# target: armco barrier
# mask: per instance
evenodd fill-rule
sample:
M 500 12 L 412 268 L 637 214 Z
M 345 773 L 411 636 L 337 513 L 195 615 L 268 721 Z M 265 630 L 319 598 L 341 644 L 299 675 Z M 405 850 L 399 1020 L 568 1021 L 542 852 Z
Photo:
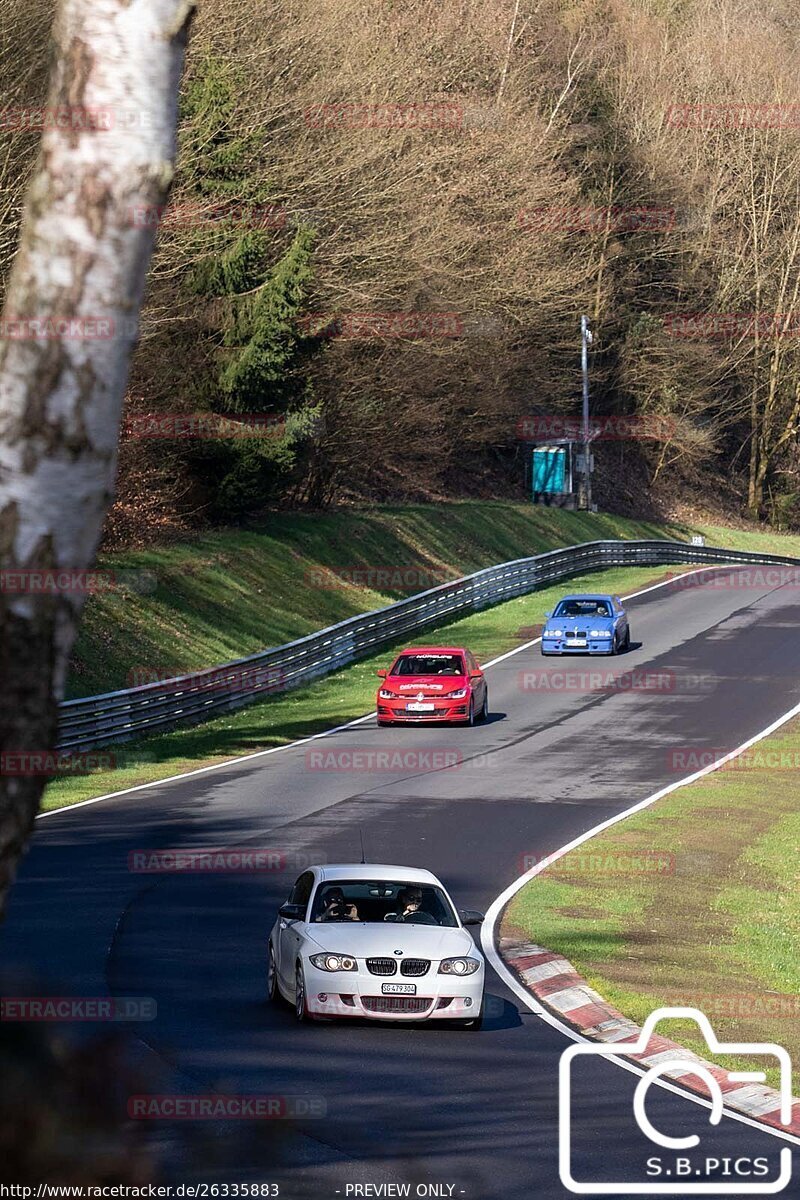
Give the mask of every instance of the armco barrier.
M 700 547 L 681 542 L 652 540 L 623 541 L 609 540 L 572 546 L 493 566 L 379 609 L 354 617 L 295 641 L 206 671 L 60 704 L 59 749 L 75 751 L 92 749 L 178 726 L 192 724 L 238 708 L 272 693 L 283 692 L 366 656 L 380 648 L 428 627 L 532 591 L 579 572 L 620 565 L 751 563 L 800 566 L 800 560 L 782 556 L 752 554 L 714 547 Z

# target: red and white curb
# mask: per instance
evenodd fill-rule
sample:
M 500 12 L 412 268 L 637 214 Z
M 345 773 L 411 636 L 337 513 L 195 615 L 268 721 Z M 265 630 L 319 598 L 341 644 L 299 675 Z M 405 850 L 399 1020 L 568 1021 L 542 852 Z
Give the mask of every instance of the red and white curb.
M 635 1043 L 643 1033 L 642 1028 L 613 1007 L 596 991 L 592 989 L 567 959 L 538 945 L 506 937 L 500 940 L 499 947 L 501 958 L 527 991 L 543 1006 L 587 1039 L 603 1043 L 621 1043 L 614 1054 L 649 1069 L 678 1058 L 703 1066 L 717 1082 L 723 1094 L 725 1107 L 785 1133 L 800 1135 L 800 1099 L 793 1098 L 790 1124 L 781 1122 L 781 1099 L 779 1091 L 758 1083 L 743 1083 L 731 1079 L 728 1072 L 664 1037 L 652 1035 L 647 1042 L 645 1053 L 634 1049 L 633 1045 L 626 1051 L 625 1043 Z M 663 1073 L 685 1089 L 707 1098 L 712 1094 L 700 1076 L 686 1073 L 684 1067 Z

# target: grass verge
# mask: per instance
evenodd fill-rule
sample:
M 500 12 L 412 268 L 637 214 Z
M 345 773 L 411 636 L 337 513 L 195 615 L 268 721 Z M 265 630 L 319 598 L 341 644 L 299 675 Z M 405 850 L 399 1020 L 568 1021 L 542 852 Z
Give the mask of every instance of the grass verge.
M 678 526 L 639 522 L 604 514 L 572 512 L 519 503 L 463 501 L 433 505 L 380 506 L 316 514 L 275 513 L 263 529 L 214 531 L 168 546 L 101 557 L 97 569 L 114 573 L 123 585 L 88 598 L 71 665 L 68 697 L 91 695 L 211 667 L 305 635 L 333 623 L 490 565 L 571 544 L 606 538 L 678 538 L 685 541 L 693 530 Z
M 391 662 L 392 647 L 297 690 L 271 697 L 232 714 L 189 729 L 179 730 L 110 748 L 106 753 L 114 755 L 115 769 L 98 770 L 86 775 L 54 778 L 45 791 L 43 809 L 56 808 L 260 750 L 278 746 L 352 720 L 372 709 L 377 686 L 376 669 Z M 532 639 L 545 614 L 570 585 L 564 582 L 455 621 L 424 634 L 424 641 L 469 645 L 480 661 L 486 661 Z M 626 567 L 593 572 L 576 577 L 575 584 L 579 589 L 630 593 L 662 578 L 669 570 L 680 571 L 686 567 L 660 568 Z
M 800 721 L 794 721 L 726 766 L 603 833 L 547 868 L 519 892 L 504 916 L 503 934 L 520 933 L 569 959 L 594 989 L 640 1025 L 656 1007 L 682 1005 L 704 1010 L 722 1041 L 772 1041 L 784 1046 L 795 1060 L 800 1056 L 800 961 L 797 950 L 800 927 L 800 825 L 796 781 L 800 755 Z M 702 1055 L 706 1049 L 693 1022 L 673 1022 L 666 1034 Z M 767 1063 L 770 1084 L 778 1086 L 777 1069 Z

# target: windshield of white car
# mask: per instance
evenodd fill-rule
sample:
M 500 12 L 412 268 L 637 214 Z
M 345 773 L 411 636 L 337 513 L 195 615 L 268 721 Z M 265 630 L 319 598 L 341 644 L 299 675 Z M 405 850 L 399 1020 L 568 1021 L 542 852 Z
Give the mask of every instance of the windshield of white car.
M 320 884 L 313 900 L 311 922 L 348 922 L 375 923 L 394 922 L 406 924 L 421 924 L 452 928 L 458 926 L 458 920 L 447 897 L 441 888 L 432 885 L 390 880 L 341 880 L 334 882 Z
M 573 617 L 594 616 L 607 617 L 611 615 L 609 607 L 605 601 L 592 599 L 581 600 L 573 599 L 571 600 L 564 600 L 559 603 L 553 615 L 557 617 Z
M 415 654 L 400 656 L 397 660 L 389 673 L 393 675 L 408 676 L 457 676 L 466 674 L 464 664 L 460 656 L 444 654 Z

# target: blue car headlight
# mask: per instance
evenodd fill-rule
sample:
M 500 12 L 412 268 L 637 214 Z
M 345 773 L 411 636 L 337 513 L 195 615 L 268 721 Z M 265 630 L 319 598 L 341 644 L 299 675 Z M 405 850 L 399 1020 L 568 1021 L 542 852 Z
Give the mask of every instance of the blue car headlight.
M 560 638 L 562 635 L 562 630 L 558 629 L 552 629 L 546 628 L 543 636 L 556 638 Z
M 608 629 L 604 629 L 600 630 L 590 630 L 590 637 L 595 638 L 610 638 L 612 635 L 612 630 Z

